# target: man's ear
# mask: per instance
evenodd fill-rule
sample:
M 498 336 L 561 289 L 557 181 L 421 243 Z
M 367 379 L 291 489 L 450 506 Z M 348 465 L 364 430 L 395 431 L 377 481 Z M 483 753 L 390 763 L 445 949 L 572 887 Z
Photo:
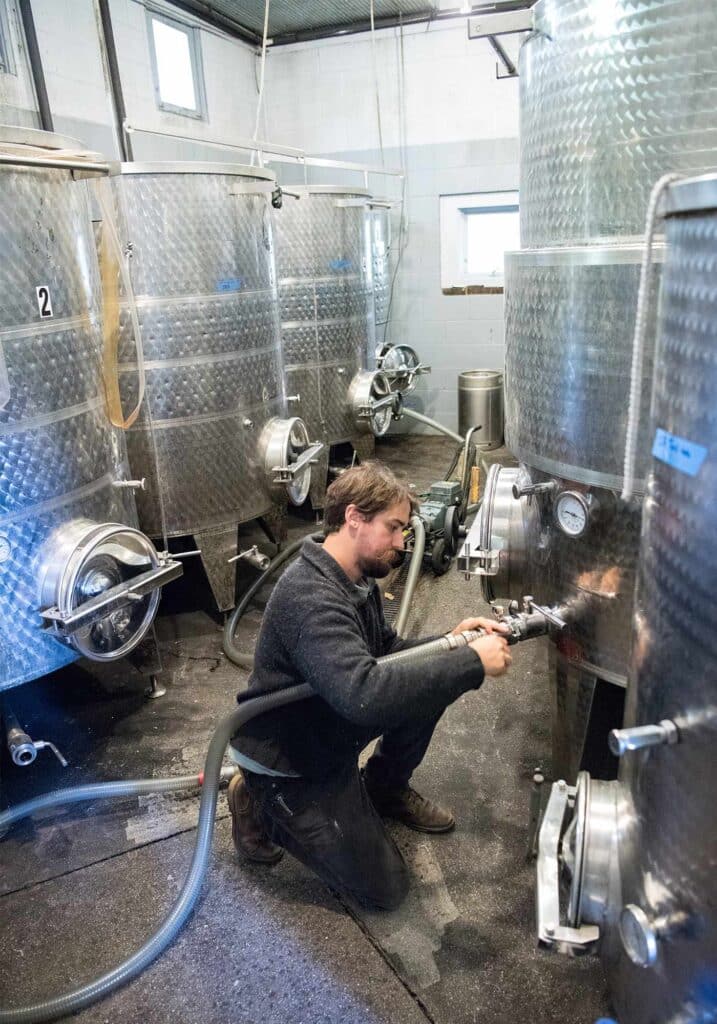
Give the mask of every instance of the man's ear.
M 353 504 L 349 504 L 346 508 L 345 513 L 345 521 L 347 525 L 352 528 L 358 528 L 364 520 L 364 516 L 360 511 L 357 505 Z

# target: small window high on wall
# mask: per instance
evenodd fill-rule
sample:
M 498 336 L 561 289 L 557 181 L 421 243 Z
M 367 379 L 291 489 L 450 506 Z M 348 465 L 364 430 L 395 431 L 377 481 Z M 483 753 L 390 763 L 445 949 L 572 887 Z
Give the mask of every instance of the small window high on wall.
M 15 74 L 15 69 L 12 54 L 9 26 L 8 9 L 7 0 L 0 0 L 0 74 Z
M 199 31 L 192 26 L 148 9 L 147 22 L 155 89 L 158 107 L 163 110 L 197 118 L 206 118 L 207 113 L 203 77 Z
M 440 196 L 441 284 L 443 290 L 475 288 L 502 289 L 504 282 L 504 253 L 520 248 L 518 191 L 507 191 Z

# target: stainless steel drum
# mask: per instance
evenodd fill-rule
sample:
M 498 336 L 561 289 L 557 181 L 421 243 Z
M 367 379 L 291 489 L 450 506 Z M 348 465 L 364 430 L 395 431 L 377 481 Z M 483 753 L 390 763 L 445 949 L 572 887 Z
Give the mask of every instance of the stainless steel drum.
M 567 622 L 550 651 L 555 675 L 554 769 L 571 780 L 592 755 L 596 728 L 604 729 L 608 705 L 619 710 L 620 696 L 613 687 L 625 688 L 642 500 L 649 457 L 648 419 L 653 363 L 648 345 L 641 378 L 636 497 L 621 501 L 634 327 L 647 196 L 661 174 L 717 164 L 717 85 L 711 58 L 717 44 L 717 11 L 690 0 L 660 0 L 636 5 L 628 0 L 539 0 L 534 9 L 534 30 L 521 48 L 521 251 L 506 257 L 505 442 L 521 462 L 521 480 L 513 493 L 525 508 L 513 521 L 523 521 L 534 539 L 523 577 L 505 570 L 510 550 L 492 538 L 501 560 L 475 546 L 472 564 L 481 575 L 492 574 L 491 591 L 504 598 L 533 594 L 540 603 L 561 605 Z M 654 246 L 653 287 L 657 285 L 665 251 L 660 237 Z M 519 560 L 525 566 L 524 543 L 518 544 Z
M 581 772 L 560 859 L 556 836 L 570 814 L 568 787 L 553 786 L 540 839 L 538 921 L 541 943 L 573 953 L 598 948 L 605 966 L 618 1019 L 624 1024 L 670 1024 L 714 1020 L 717 1011 L 717 833 L 714 826 L 714 789 L 717 782 L 717 684 L 713 675 L 717 652 L 717 553 L 714 542 L 717 501 L 717 431 L 713 401 L 717 388 L 717 174 L 673 184 L 666 198 L 667 254 L 663 275 L 652 417 L 647 422 L 652 455 L 642 529 L 632 651 L 624 726 L 610 734 L 610 746 L 621 758 L 618 782 L 600 783 Z M 571 886 L 564 927 L 558 927 L 557 860 L 561 859 Z
M 72 179 L 102 172 L 102 166 L 75 141 L 22 129 L 0 128 L 0 234 L 4 251 L 0 267 L 0 617 L 0 690 L 51 672 L 81 655 L 97 660 L 111 660 L 128 653 L 140 642 L 154 620 L 161 584 L 182 570 L 178 564 L 162 562 L 151 542 L 137 530 L 134 496 L 131 488 L 123 436 L 110 423 L 105 409 L 100 287 L 90 208 L 85 184 Z
M 391 401 L 385 377 L 375 372 L 359 381 L 371 341 L 371 291 L 365 244 L 366 191 L 342 186 L 307 186 L 284 193 L 282 208 L 274 214 L 282 341 L 287 394 L 292 410 L 305 419 L 312 437 L 321 439 L 328 446 L 349 441 L 362 457 L 373 453 L 373 435 L 385 433 L 391 421 Z
M 476 369 L 462 372 L 458 376 L 458 432 L 464 436 L 472 426 L 481 426 L 481 431 L 475 435 L 475 444 L 478 449 L 486 451 L 499 447 L 503 442 L 503 372 L 491 370 Z
M 152 537 L 194 534 L 219 608 L 226 609 L 233 605 L 235 566 L 228 561 L 237 554 L 237 524 L 263 516 L 279 518 L 287 489 L 292 502 L 303 502 L 310 484 L 309 436 L 299 419 L 286 420 L 269 208 L 276 181 L 272 173 L 252 167 L 198 163 L 130 164 L 116 165 L 110 182 L 122 245 L 128 252 L 132 295 L 124 294 L 118 364 L 124 410 L 131 410 L 137 401 L 142 371 L 146 377 L 146 393 L 136 421 L 128 433 L 129 458 L 134 476 L 147 478 L 146 490 L 138 495 L 140 524 Z M 136 359 L 133 304 L 142 345 L 141 366 Z

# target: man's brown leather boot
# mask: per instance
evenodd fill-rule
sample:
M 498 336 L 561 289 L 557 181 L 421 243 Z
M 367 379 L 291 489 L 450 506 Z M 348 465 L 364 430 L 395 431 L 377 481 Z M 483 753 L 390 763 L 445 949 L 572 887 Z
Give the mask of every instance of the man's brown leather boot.
M 381 816 L 398 821 L 414 830 L 427 833 L 443 833 L 451 831 L 455 826 L 454 816 L 449 810 L 425 798 L 410 786 L 404 788 L 392 789 L 367 784 L 367 790 L 373 804 Z
M 283 848 L 271 841 L 266 832 L 256 807 L 240 771 L 230 780 L 227 792 L 227 801 L 232 819 L 232 839 L 237 852 L 243 857 L 253 862 L 271 864 L 278 862 L 284 854 Z

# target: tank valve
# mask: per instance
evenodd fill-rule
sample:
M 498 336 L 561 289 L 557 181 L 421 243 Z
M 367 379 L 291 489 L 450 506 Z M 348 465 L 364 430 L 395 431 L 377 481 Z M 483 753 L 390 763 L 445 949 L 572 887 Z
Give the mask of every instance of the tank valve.
M 260 551 L 257 545 L 253 545 L 252 547 L 240 552 L 228 560 L 228 564 L 239 560 L 243 560 L 263 572 L 267 569 L 270 563 L 270 559 L 267 555 Z
M 5 720 L 7 746 L 13 763 L 20 767 L 25 767 L 34 762 L 37 756 L 38 751 L 46 748 L 51 750 L 58 759 L 63 767 L 67 767 L 68 763 L 55 745 L 49 741 L 34 741 L 25 730 L 21 727 L 17 718 L 12 712 L 5 712 L 3 716 Z
M 517 500 L 524 496 L 530 496 L 545 493 L 547 494 L 552 493 L 556 490 L 558 485 L 555 481 L 547 481 L 520 486 L 517 482 L 512 485 L 512 492 L 513 498 Z
M 646 725 L 629 728 L 612 730 L 609 735 L 608 742 L 611 751 L 616 757 L 621 757 L 628 752 L 660 745 L 673 745 L 679 742 L 679 730 L 673 721 L 665 719 L 656 725 Z

